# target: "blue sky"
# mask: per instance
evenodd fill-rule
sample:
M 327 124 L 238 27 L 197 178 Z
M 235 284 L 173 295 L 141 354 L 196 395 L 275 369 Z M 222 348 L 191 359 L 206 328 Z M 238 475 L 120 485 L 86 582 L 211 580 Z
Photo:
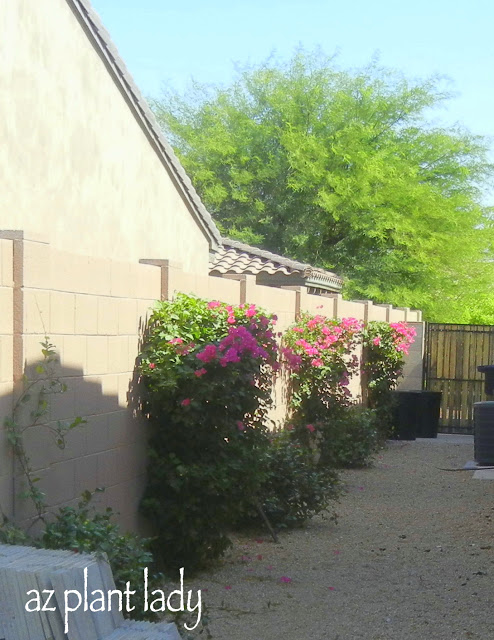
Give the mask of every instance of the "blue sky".
M 382 65 L 400 70 L 409 78 L 424 78 L 436 73 L 447 77 L 443 85 L 457 95 L 447 107 L 437 112 L 437 117 L 446 124 L 461 123 L 474 133 L 491 137 L 491 147 L 494 151 L 494 2 L 490 0 L 416 0 L 412 3 L 395 0 L 248 0 L 173 1 L 167 0 L 91 0 L 144 96 L 159 97 L 161 85 L 166 84 L 183 91 L 191 77 L 201 82 L 227 84 L 234 76 L 234 63 L 257 63 L 264 60 L 274 51 L 280 58 L 288 58 L 299 43 L 309 50 L 319 45 L 328 55 L 338 52 L 337 63 L 342 68 L 363 67 L 377 51 Z

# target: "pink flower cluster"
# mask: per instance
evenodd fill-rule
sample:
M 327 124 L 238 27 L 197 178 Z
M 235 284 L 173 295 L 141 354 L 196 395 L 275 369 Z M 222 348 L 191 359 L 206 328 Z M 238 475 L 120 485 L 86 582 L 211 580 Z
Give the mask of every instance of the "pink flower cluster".
M 390 326 L 393 331 L 393 342 L 397 351 L 408 355 L 411 344 L 413 344 L 416 333 L 415 328 L 404 322 L 400 322 L 396 323 L 390 323 Z
M 235 363 L 240 362 L 243 355 L 247 355 L 254 358 L 269 359 L 269 354 L 267 350 L 267 343 L 259 344 L 257 337 L 246 327 L 242 325 L 234 327 L 230 327 L 227 336 L 221 340 L 218 346 L 209 344 L 195 356 L 205 364 L 209 363 L 216 359 L 218 359 L 221 366 L 225 367 L 230 363 Z M 270 341 L 273 337 L 272 331 L 266 331 L 264 337 Z M 194 372 L 197 375 L 203 375 L 203 373 Z M 206 373 L 206 370 L 201 369 L 199 371 Z
M 350 352 L 358 335 L 363 327 L 363 323 L 354 318 L 345 318 L 340 321 L 332 320 L 321 315 L 317 315 L 306 320 L 303 326 L 292 327 L 291 332 L 297 334 L 304 334 L 304 336 L 292 341 L 290 346 L 283 351 L 285 361 L 290 369 L 298 369 L 304 358 L 308 357 L 312 367 L 320 368 L 333 359 L 337 353 L 341 356 Z M 294 368 L 293 361 L 297 354 L 300 359 Z M 350 366 L 354 366 L 352 360 Z

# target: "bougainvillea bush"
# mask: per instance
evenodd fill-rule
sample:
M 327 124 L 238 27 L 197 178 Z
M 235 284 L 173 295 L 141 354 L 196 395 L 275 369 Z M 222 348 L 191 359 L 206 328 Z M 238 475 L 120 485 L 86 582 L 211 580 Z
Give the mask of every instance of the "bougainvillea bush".
M 219 302 L 210 302 L 180 294 L 175 300 L 159 302 L 150 319 L 149 331 L 143 347 L 140 369 L 146 391 L 144 410 L 152 425 L 147 486 L 141 508 L 156 526 L 158 535 L 154 550 L 165 567 L 175 568 L 183 566 L 191 570 L 204 565 L 220 555 L 229 544 L 228 531 L 232 523 L 252 507 L 263 481 L 263 455 L 269 444 L 267 433 L 267 412 L 271 403 L 272 376 L 277 366 L 277 347 L 273 328 L 276 318 L 267 316 L 252 305 L 229 306 Z
M 324 316 L 304 313 L 295 324 L 285 332 L 283 353 L 284 361 L 290 376 L 290 390 L 289 403 L 294 412 L 301 411 L 308 420 L 317 418 L 321 411 L 326 413 L 348 405 L 351 394 L 348 388 L 351 376 L 358 370 L 359 360 L 354 351 L 359 339 L 363 323 L 353 318 L 345 318 L 341 320 L 330 319 Z
M 332 319 L 323 316 L 304 313 L 296 323 L 288 329 L 284 337 L 283 355 L 284 367 L 289 377 L 289 402 L 290 414 L 288 419 L 295 438 L 304 445 L 317 450 L 320 457 L 320 466 L 330 468 L 360 464 L 367 458 L 374 446 L 374 436 L 373 415 L 354 411 L 352 407 L 353 402 L 349 388 L 350 379 L 358 370 L 360 361 L 356 353 L 356 347 L 360 343 L 363 323 L 354 318 Z
M 366 378 L 368 393 L 368 405 L 376 411 L 380 422 L 387 431 L 392 426 L 393 418 L 393 403 L 391 391 L 396 388 L 399 378 L 403 374 L 404 358 L 409 352 L 410 347 L 414 340 L 416 332 L 413 327 L 404 322 L 393 323 L 370 321 L 363 332 L 364 357 L 362 372 Z

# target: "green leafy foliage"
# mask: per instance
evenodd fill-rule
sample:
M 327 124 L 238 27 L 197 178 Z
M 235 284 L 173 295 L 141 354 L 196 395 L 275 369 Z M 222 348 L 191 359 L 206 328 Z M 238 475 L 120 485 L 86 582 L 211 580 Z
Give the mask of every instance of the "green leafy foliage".
M 157 527 L 156 553 L 163 565 L 174 569 L 183 566 L 192 571 L 219 557 L 229 544 L 228 533 L 231 524 L 255 503 L 264 475 L 262 465 L 263 453 L 269 444 L 267 436 L 267 411 L 271 403 L 271 385 L 277 357 L 276 343 L 272 329 L 273 318 L 269 318 L 252 305 L 230 306 L 179 294 L 175 301 L 158 303 L 151 318 L 149 332 L 142 353 L 141 371 L 147 391 L 144 408 L 153 428 L 149 453 L 148 482 L 141 508 Z
M 136 609 L 131 613 L 134 619 L 154 618 L 155 614 L 144 612 L 144 592 L 143 569 L 152 567 L 153 557 L 149 549 L 151 540 L 128 533 L 122 534 L 117 524 L 111 521 L 115 515 L 112 509 L 108 508 L 102 513 L 91 508 L 90 504 L 93 494 L 87 490 L 76 507 L 62 507 L 56 515 L 55 520 L 47 524 L 39 543 L 45 549 L 66 549 L 84 553 L 94 553 L 105 554 L 111 567 L 117 590 L 125 590 L 127 581 L 131 583 L 131 588 L 137 592 L 133 597 Z M 150 585 L 157 584 L 161 576 L 157 574 L 150 576 Z
M 309 431 L 302 426 L 298 428 L 297 432 L 302 440 L 312 441 L 320 454 L 319 464 L 324 468 L 347 468 L 367 466 L 384 442 L 385 434 L 381 427 L 377 413 L 373 410 L 365 409 L 360 405 L 351 405 L 339 411 L 327 416 L 323 420 L 313 423 L 314 431 Z
M 273 436 L 271 445 L 265 453 L 265 477 L 260 490 L 260 499 L 264 511 L 272 523 L 281 529 L 300 526 L 315 515 L 328 513 L 330 506 L 339 497 L 339 481 L 334 467 L 323 467 L 316 464 L 313 451 L 300 445 L 289 431 L 285 430 Z M 259 521 L 258 514 L 254 514 L 255 521 Z
M 487 141 L 456 126 L 447 128 L 430 123 L 430 116 L 450 99 L 438 78 L 412 82 L 374 63 L 359 71 L 342 71 L 325 55 L 300 50 L 285 64 L 272 59 L 257 67 L 240 71 L 237 80 L 227 88 L 194 85 L 185 97 L 170 93 L 155 101 L 153 110 L 223 234 L 333 270 L 345 277 L 347 295 L 422 309 L 429 321 L 468 322 L 470 318 L 482 318 L 482 322 L 494 322 L 494 298 L 490 290 L 494 278 L 492 209 L 483 205 L 483 192 L 490 183 L 493 167 L 487 160 Z

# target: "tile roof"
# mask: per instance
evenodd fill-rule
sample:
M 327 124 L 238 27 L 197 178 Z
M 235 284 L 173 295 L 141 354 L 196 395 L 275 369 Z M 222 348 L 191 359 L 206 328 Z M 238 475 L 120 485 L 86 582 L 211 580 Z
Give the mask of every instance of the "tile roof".
M 208 238 L 213 249 L 219 248 L 221 237 L 211 216 L 200 199 L 190 180 L 163 134 L 153 114 L 134 81 L 104 26 L 88 0 L 66 0 L 84 27 L 86 32 L 99 52 L 114 80 L 119 86 L 144 130 L 176 185 L 188 203 L 193 214 L 202 231 Z
M 293 274 L 298 274 L 314 286 L 319 284 L 336 290 L 340 290 L 344 281 L 334 273 L 316 268 L 308 264 L 299 262 L 267 251 L 223 237 L 221 247 L 212 255 L 209 266 L 211 274 L 223 275 L 228 274 L 246 274 L 257 275 L 261 273 L 272 275 L 279 274 L 289 276 Z

